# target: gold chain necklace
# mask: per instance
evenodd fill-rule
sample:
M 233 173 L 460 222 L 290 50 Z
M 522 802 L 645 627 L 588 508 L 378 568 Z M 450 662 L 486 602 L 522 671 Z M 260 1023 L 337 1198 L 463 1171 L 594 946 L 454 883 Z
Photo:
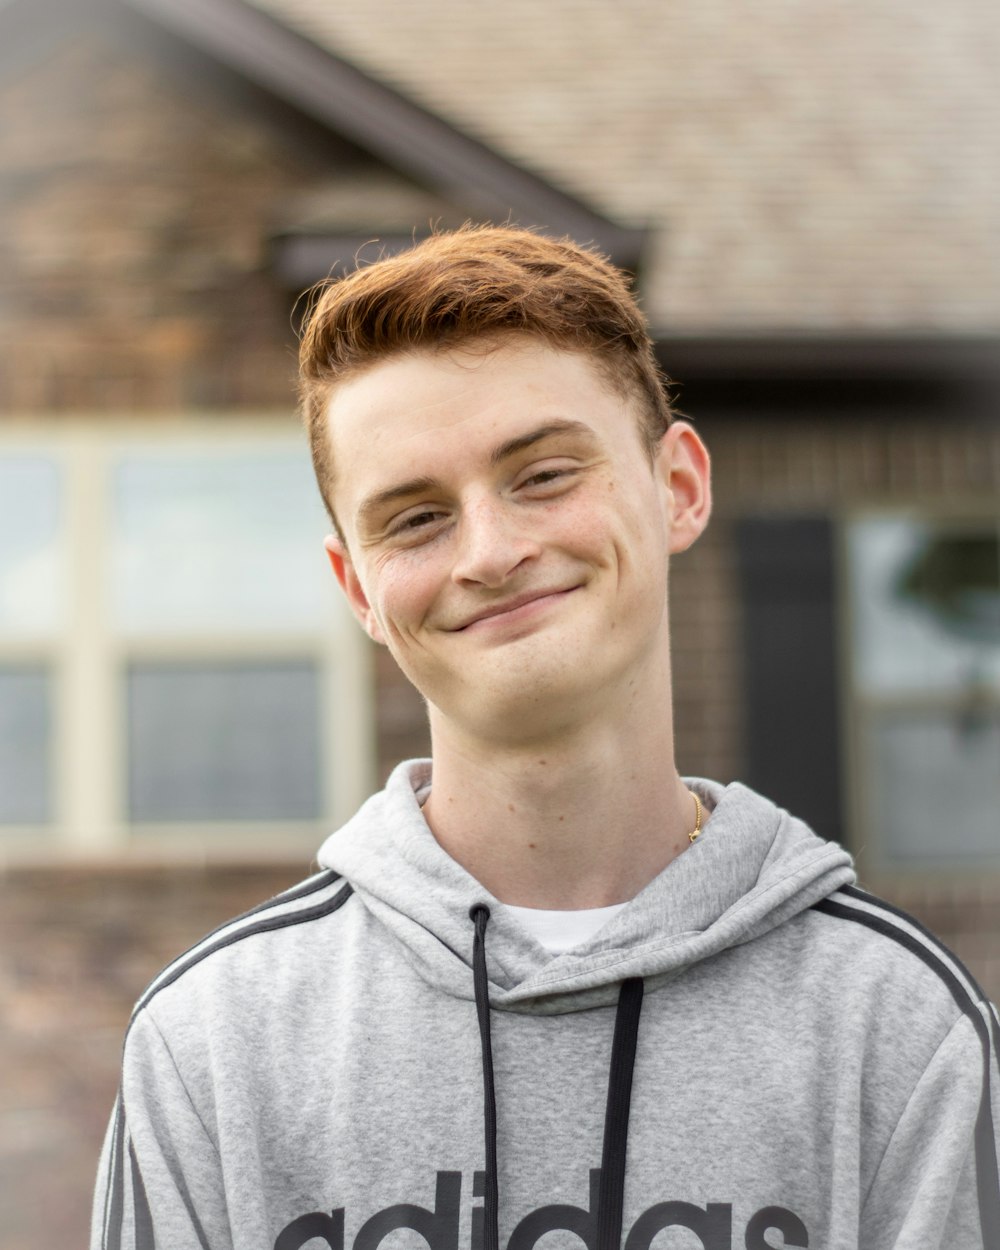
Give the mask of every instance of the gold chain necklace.
M 695 828 L 688 834 L 689 842 L 693 844 L 700 835 L 702 831 L 702 805 L 698 793 L 688 790 L 695 802 L 696 815 Z

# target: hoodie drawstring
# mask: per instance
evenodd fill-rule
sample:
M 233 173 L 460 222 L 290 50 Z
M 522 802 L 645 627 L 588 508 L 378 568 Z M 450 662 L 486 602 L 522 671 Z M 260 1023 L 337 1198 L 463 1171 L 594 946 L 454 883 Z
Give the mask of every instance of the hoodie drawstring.
M 621 1250 L 625 1169 L 634 1061 L 644 988 L 642 978 L 627 978 L 621 985 L 617 1007 L 608 1086 L 598 1200 L 596 1250 Z M 497 1118 L 490 1024 L 489 988 L 484 938 L 491 911 L 483 904 L 478 904 L 469 911 L 475 926 L 473 946 L 473 973 L 475 1000 L 480 1032 L 483 1068 L 486 1177 L 484 1205 L 485 1226 L 483 1250 L 499 1250 L 497 1142 Z
M 638 1027 L 644 991 L 642 978 L 628 978 L 622 982 L 616 1014 L 605 1116 L 604 1136 L 598 1200 L 596 1250 L 620 1250 L 622 1230 L 625 1170 L 631 1096 Z
M 484 1250 L 499 1250 L 496 1104 L 490 1026 L 490 1012 L 488 978 L 485 948 L 485 931 L 491 913 L 486 905 L 477 905 L 469 911 L 475 926 L 473 949 L 473 970 L 475 999 L 480 1032 L 483 1069 L 486 1177 L 484 1203 L 485 1226 L 484 1235 Z

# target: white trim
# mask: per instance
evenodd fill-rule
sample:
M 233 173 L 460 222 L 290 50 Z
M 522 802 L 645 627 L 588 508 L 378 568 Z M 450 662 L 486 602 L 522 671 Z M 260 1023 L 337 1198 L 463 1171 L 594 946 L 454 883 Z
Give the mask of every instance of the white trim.
M 81 431 L 63 452 L 68 494 L 66 498 L 69 622 L 63 635 L 57 698 L 57 762 L 60 839 L 66 846 L 108 848 L 124 842 L 126 835 L 115 801 L 121 744 L 118 711 L 111 673 L 111 644 L 105 597 L 94 590 L 106 585 L 107 486 L 105 450 L 94 430 Z

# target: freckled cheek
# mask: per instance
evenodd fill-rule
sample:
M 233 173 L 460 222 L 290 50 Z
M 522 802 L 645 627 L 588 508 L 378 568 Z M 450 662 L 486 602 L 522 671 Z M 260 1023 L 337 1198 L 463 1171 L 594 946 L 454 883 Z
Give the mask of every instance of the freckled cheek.
M 642 518 L 620 509 L 607 510 L 592 506 L 569 510 L 560 519 L 558 534 L 553 533 L 550 537 L 567 552 L 586 560 L 602 562 L 606 559 L 620 560 L 626 551 L 646 547 L 645 534 L 646 527 L 642 523 Z
M 609 533 L 609 519 L 599 507 L 582 503 L 574 507 L 552 508 L 547 517 L 548 527 L 546 532 L 538 534 L 544 540 L 581 556 L 592 555 L 595 548 L 608 541 Z

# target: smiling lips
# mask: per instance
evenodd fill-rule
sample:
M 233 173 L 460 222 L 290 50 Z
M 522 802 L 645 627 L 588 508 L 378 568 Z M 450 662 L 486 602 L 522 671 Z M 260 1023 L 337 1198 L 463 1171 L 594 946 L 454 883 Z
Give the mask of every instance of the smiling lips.
M 526 592 L 511 599 L 485 608 L 454 628 L 452 632 L 460 632 L 478 624 L 503 616 L 509 617 L 525 608 L 564 596 L 572 592 L 576 587 L 572 586 L 567 588 Z

